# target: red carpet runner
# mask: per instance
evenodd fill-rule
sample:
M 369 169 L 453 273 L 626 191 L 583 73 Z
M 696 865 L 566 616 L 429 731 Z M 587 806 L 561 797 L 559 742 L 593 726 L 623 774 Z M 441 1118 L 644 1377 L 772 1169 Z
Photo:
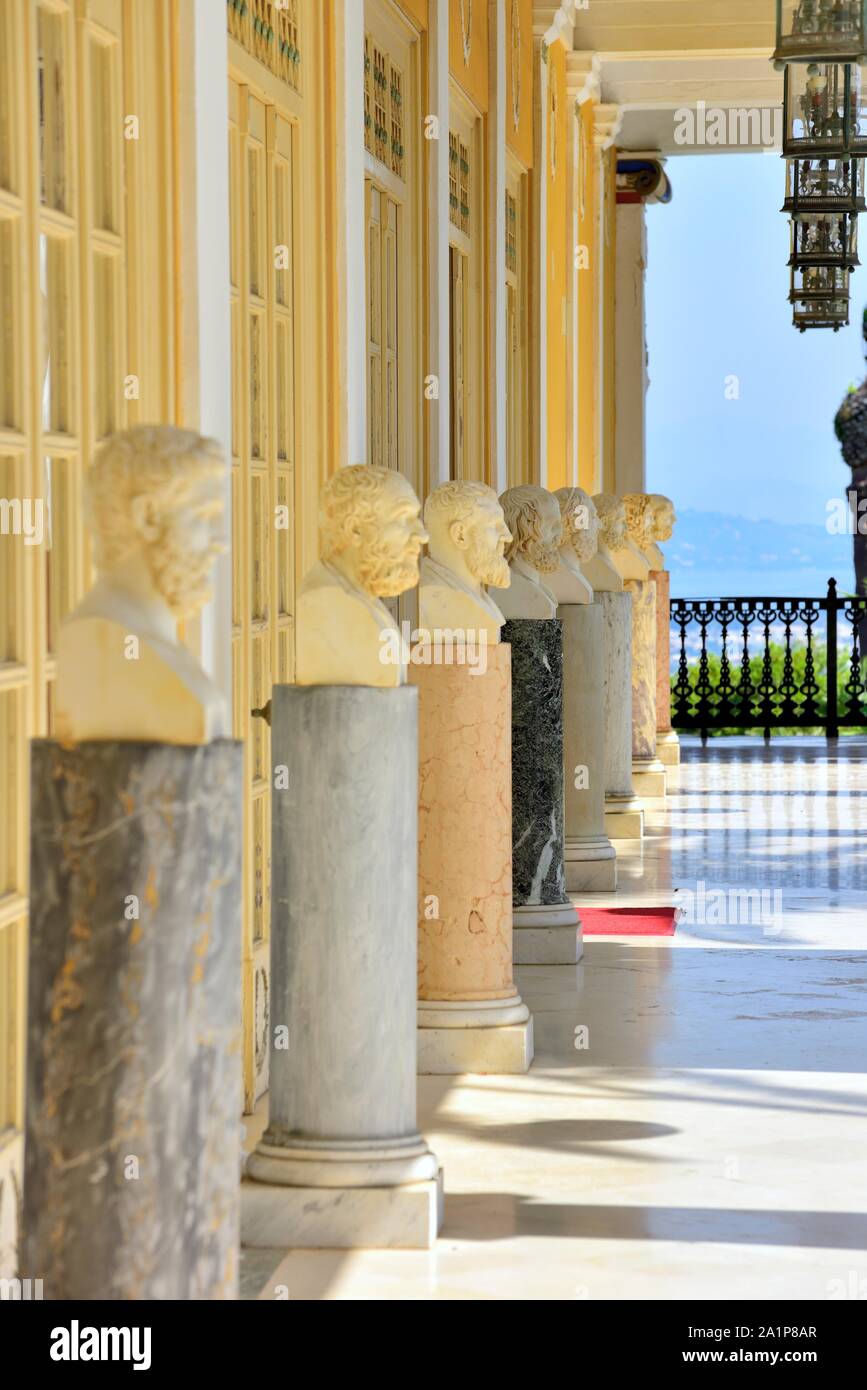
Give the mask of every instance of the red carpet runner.
M 676 928 L 676 907 L 653 908 L 612 908 L 596 909 L 579 906 L 578 910 L 585 936 L 673 936 Z

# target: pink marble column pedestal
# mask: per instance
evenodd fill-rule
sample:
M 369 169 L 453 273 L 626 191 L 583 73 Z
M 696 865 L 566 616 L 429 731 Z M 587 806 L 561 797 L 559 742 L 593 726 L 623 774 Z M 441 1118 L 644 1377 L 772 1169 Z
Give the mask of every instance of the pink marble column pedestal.
M 645 580 L 627 580 L 625 586 L 633 598 L 632 653 L 632 701 L 633 723 L 632 737 L 633 785 L 636 793 L 641 799 L 655 800 L 664 799 L 666 792 L 666 774 L 664 765 L 657 756 L 656 747 L 657 717 L 657 645 L 658 639 L 656 585 L 652 578 Z
M 667 767 L 677 767 L 680 763 L 680 741 L 671 724 L 671 682 L 670 677 L 671 655 L 670 628 L 670 573 L 666 570 L 652 572 L 651 577 L 656 583 L 657 591 L 657 731 L 656 746 L 658 759 Z
M 487 669 L 480 675 L 467 664 L 411 666 L 409 678 L 419 691 L 419 811 L 418 1070 L 424 1074 L 454 1074 L 466 1072 L 526 1073 L 533 1056 L 533 1022 L 514 985 L 513 970 L 511 739 L 511 647 L 501 643 L 486 648 Z

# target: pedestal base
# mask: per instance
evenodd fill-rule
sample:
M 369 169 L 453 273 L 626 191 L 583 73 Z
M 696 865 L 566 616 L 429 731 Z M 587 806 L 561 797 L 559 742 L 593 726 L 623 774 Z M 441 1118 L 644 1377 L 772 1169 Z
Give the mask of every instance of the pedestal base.
M 466 1073 L 493 1074 L 523 1074 L 528 1071 L 534 1055 L 533 1022 L 529 1014 L 524 1022 L 497 1026 L 438 1027 L 420 1026 L 418 1032 L 418 1070 L 420 1075 L 454 1075 Z
M 516 964 L 576 964 L 583 954 L 583 933 L 579 917 L 573 904 L 523 906 L 514 908 L 514 959 Z
M 681 750 L 679 737 L 674 730 L 657 734 L 657 757 L 665 767 L 679 767 L 681 760 Z
M 591 840 L 566 838 L 564 861 L 567 892 L 612 892 L 616 890 L 617 882 L 616 854 L 607 836 Z
M 340 1249 L 380 1248 L 401 1249 L 431 1249 L 443 1222 L 443 1182 L 441 1169 L 435 1179 L 396 1187 L 303 1188 L 244 1181 L 241 1186 L 241 1245 L 250 1248 Z
M 635 793 L 641 800 L 664 800 L 667 793 L 667 784 L 665 767 L 659 759 L 655 758 L 645 759 L 633 759 L 632 780 Z
M 607 796 L 605 803 L 605 833 L 612 839 L 642 839 L 644 834 L 644 810 L 641 802 L 636 796 L 622 797 Z

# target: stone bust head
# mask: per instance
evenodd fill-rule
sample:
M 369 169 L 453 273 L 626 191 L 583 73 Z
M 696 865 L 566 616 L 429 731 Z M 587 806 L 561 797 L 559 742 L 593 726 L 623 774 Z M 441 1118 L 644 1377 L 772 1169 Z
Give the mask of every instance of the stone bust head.
M 141 425 L 112 436 L 100 447 L 84 482 L 84 514 L 92 536 L 95 563 L 102 585 L 129 591 L 132 586 L 141 598 L 150 583 L 152 601 L 165 603 L 174 619 L 192 615 L 210 599 L 210 578 L 215 558 L 226 549 L 223 528 L 226 465 L 220 446 L 214 441 L 170 425 Z
M 665 542 L 671 539 L 677 520 L 675 507 L 672 501 L 663 495 L 657 494 L 649 494 L 652 510 L 652 525 L 651 529 L 652 539 L 656 542 Z
M 428 537 L 420 519 L 420 504 L 410 484 L 395 470 L 361 464 L 342 467 L 326 483 L 322 490 L 320 508 L 320 547 L 322 561 L 339 571 L 345 580 L 371 598 L 394 597 L 415 586 L 419 577 L 419 555 Z
M 553 494 L 540 487 L 532 485 L 522 485 L 507 490 L 500 498 L 506 524 L 513 537 L 506 551 L 506 559 L 511 563 L 517 560 L 541 574 L 553 573 L 559 566 L 563 527 L 559 504 Z
M 210 679 L 191 650 L 178 639 L 178 619 L 196 613 L 210 598 L 210 578 L 215 559 L 225 548 L 223 521 L 227 469 L 218 443 L 172 425 L 141 425 L 113 436 L 102 444 L 84 481 L 84 510 L 92 538 L 97 577 L 95 584 L 61 626 L 58 643 L 56 687 L 58 730 L 73 741 L 114 739 L 184 744 L 203 743 L 227 733 L 227 711 L 223 693 Z
M 654 512 L 652 499 L 648 494 L 624 494 L 623 500 L 625 507 L 628 538 L 643 552 L 653 541 Z
M 622 548 L 627 538 L 626 508 L 623 500 L 612 494 L 603 494 L 595 495 L 593 500 L 600 523 L 601 540 L 608 550 L 615 551 Z
M 503 510 L 494 490 L 482 483 L 471 481 L 450 481 L 439 486 L 428 496 L 424 509 L 424 522 L 429 534 L 429 556 L 472 587 L 489 584 L 496 587 L 509 587 L 510 577 L 504 549 L 513 539 L 504 519 Z
M 563 525 L 562 550 L 573 553 L 579 563 L 587 562 L 597 554 L 601 524 L 594 502 L 584 490 L 578 487 L 558 489 L 555 495 L 559 503 Z

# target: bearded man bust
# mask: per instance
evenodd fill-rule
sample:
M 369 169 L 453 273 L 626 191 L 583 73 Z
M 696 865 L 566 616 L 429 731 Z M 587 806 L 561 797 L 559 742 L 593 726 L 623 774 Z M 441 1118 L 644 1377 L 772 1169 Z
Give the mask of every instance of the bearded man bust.
M 424 522 L 429 534 L 429 555 L 422 560 L 419 597 L 420 628 L 428 630 L 448 629 L 485 635 L 484 640 L 491 645 L 499 642 L 504 615 L 483 586 L 508 588 L 511 576 L 504 549 L 512 538 L 496 493 L 484 483 L 469 481 L 450 481 L 434 489 L 425 502 Z
M 381 599 L 397 596 L 418 584 L 420 552 L 428 537 L 420 518 L 420 504 L 410 484 L 396 470 L 363 464 L 341 467 L 323 486 L 320 509 L 320 561 L 306 574 L 298 592 L 296 679 L 297 685 L 357 685 L 394 688 L 406 682 L 406 664 L 394 654 L 402 649 L 393 616 Z
M 561 605 L 590 604 L 594 599 L 593 588 L 581 570 L 581 565 L 597 555 L 600 521 L 592 498 L 580 487 L 566 487 L 557 490 L 555 494 L 560 508 L 563 524 L 563 534 L 560 550 L 560 565 L 549 581 L 551 590 Z
M 505 553 L 511 574 L 511 585 L 497 601 L 507 619 L 547 619 L 557 617 L 557 599 L 541 577 L 555 573 L 560 564 L 560 548 L 563 537 L 563 525 L 558 501 L 549 491 L 535 485 L 522 485 L 507 490 L 500 498 L 506 524 L 513 537 Z
M 227 479 L 225 459 L 218 443 L 175 426 L 140 426 L 115 435 L 102 444 L 85 479 L 84 507 L 99 578 L 61 627 L 58 640 L 57 733 L 62 741 L 107 740 L 197 744 L 228 735 L 226 701 L 192 654 L 178 639 L 177 622 L 196 613 L 210 598 L 209 579 L 215 558 L 227 548 L 222 529 Z

